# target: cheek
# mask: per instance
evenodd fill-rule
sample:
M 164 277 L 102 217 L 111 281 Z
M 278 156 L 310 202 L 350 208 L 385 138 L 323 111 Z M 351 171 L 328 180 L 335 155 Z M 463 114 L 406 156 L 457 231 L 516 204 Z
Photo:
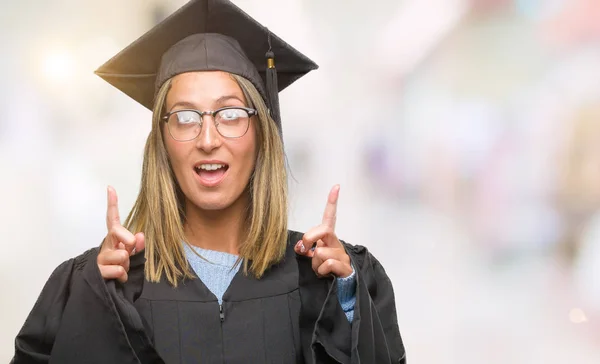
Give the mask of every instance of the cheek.
M 247 185 L 252 174 L 256 166 L 257 152 L 256 139 L 253 134 L 245 138 L 232 145 L 232 151 L 239 166 L 237 170 L 236 184 L 243 185 Z
M 172 140 L 165 142 L 165 147 L 167 154 L 167 156 L 175 174 L 178 178 L 181 177 L 182 169 L 182 165 L 186 158 L 185 157 L 188 152 L 185 144 L 176 142 Z
M 251 127 L 249 134 L 250 138 L 248 138 L 248 143 L 246 147 L 245 154 L 247 158 L 248 164 L 253 171 L 256 166 L 255 165 L 258 154 L 258 147 L 257 145 L 258 139 L 256 135 L 256 131 Z

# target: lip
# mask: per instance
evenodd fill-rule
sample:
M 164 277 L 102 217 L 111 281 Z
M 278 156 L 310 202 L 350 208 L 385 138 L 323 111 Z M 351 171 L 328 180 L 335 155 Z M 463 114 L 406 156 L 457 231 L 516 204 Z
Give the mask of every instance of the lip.
M 219 160 L 203 160 L 198 162 L 193 165 L 193 172 L 196 178 L 202 186 L 207 187 L 216 187 L 225 179 L 228 174 L 229 170 L 229 164 Z M 227 166 L 226 170 L 221 177 L 217 180 L 213 180 L 209 181 L 204 179 L 196 172 L 196 168 L 203 164 L 223 164 Z

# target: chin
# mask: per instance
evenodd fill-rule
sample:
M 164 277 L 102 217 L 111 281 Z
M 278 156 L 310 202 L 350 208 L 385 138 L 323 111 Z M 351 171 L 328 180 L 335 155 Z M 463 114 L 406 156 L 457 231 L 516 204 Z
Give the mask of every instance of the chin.
M 211 196 L 211 198 L 206 198 L 206 196 L 199 196 L 195 198 L 190 199 L 188 202 L 192 203 L 197 209 L 207 211 L 215 211 L 227 209 L 229 207 L 233 204 L 234 200 L 225 196 L 219 195 Z
M 196 192 L 188 198 L 188 202 L 198 209 L 204 211 L 218 211 L 227 209 L 241 202 L 244 191 L 237 193 L 225 193 L 214 191 L 208 192 Z
M 241 186 L 234 186 L 226 184 L 223 184 L 215 188 L 207 189 L 192 185 L 187 185 L 183 192 L 186 197 L 187 202 L 192 207 L 202 211 L 208 211 L 215 212 L 228 209 L 235 205 L 245 209 L 245 206 L 239 206 L 248 203 L 249 199 L 244 198 L 247 194 L 247 190 Z

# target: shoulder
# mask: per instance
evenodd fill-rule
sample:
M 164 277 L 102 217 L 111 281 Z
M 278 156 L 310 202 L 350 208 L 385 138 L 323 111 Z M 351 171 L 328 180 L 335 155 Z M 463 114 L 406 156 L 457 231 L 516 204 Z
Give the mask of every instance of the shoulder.
M 83 276 L 84 267 L 93 255 L 98 253 L 96 248 L 87 251 L 73 258 L 66 260 L 57 266 L 50 275 L 45 284 L 34 306 L 34 316 L 36 317 L 46 312 L 52 312 L 53 307 L 58 307 L 61 312 L 64 305 L 70 294 L 74 282 Z
M 289 246 L 291 245 L 292 247 L 301 239 L 304 234 L 303 232 L 300 232 L 288 229 L 287 241 L 287 245 Z
M 59 282 L 69 281 L 73 275 L 81 274 L 89 261 L 95 261 L 99 248 L 92 248 L 77 256 L 66 260 L 59 264 L 52 272 L 46 283 L 45 287 L 51 287 Z
M 72 270 L 79 271 L 83 269 L 87 262 L 93 259 L 97 256 L 99 248 L 92 248 L 75 257 L 70 258 L 64 261 L 57 266 L 52 273 L 50 278 L 60 275 Z
M 89 249 L 76 257 L 72 259 L 74 263 L 76 269 L 80 270 L 90 261 L 95 261 L 99 252 L 99 248 L 98 247 L 94 247 L 94 248 Z

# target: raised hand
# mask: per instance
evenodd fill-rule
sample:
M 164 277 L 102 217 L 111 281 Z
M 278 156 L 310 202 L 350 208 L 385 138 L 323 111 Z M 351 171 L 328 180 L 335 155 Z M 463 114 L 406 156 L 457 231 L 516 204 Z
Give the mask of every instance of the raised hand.
M 107 192 L 107 211 L 106 222 L 108 232 L 97 259 L 97 263 L 103 279 L 117 279 L 123 283 L 127 281 L 130 261 L 130 255 L 141 252 L 145 246 L 145 239 L 143 233 L 133 234 L 121 225 L 118 207 L 118 201 L 116 192 L 113 188 L 109 186 Z
M 353 271 L 350 259 L 342 244 L 335 234 L 335 229 L 337 208 L 340 186 L 336 184 L 330 191 L 321 224 L 312 228 L 304 234 L 302 239 L 296 244 L 295 249 L 296 253 L 302 255 L 312 258 L 312 268 L 318 276 L 323 277 L 331 274 L 343 278 L 349 276 Z

